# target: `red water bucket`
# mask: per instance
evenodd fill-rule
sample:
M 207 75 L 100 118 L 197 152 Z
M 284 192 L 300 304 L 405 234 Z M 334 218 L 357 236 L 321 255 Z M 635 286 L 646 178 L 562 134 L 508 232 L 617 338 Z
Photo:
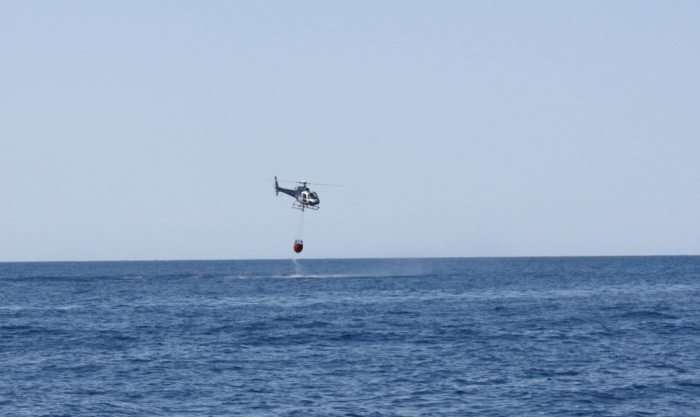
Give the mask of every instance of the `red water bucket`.
M 301 240 L 297 240 L 294 244 L 293 249 L 296 253 L 300 253 L 303 249 L 303 243 Z

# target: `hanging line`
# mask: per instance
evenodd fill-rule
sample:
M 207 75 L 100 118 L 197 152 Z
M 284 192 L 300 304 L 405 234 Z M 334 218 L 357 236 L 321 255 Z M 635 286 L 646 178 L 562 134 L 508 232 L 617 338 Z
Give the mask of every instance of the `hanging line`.
M 303 241 L 303 235 L 304 215 L 304 211 L 301 211 L 298 224 L 296 236 L 296 240 L 299 241 Z

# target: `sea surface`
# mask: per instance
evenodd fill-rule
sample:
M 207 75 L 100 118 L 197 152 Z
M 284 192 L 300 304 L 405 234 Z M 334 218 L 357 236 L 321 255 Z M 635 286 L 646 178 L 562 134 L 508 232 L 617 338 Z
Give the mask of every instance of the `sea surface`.
M 0 416 L 677 416 L 700 416 L 700 257 L 588 257 L 584 258 L 506 258 L 123 262 L 0 263 Z

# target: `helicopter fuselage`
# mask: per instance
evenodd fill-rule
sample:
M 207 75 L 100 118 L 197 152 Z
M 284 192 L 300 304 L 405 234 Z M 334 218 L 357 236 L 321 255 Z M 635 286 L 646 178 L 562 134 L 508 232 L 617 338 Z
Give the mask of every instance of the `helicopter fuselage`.
M 296 201 L 292 208 L 297 208 L 302 210 L 305 208 L 310 208 L 315 210 L 319 208 L 320 200 L 318 197 L 317 193 L 312 191 L 304 185 L 296 187 L 293 189 L 287 189 L 280 187 L 275 182 L 275 189 L 276 193 L 281 192 L 295 198 Z

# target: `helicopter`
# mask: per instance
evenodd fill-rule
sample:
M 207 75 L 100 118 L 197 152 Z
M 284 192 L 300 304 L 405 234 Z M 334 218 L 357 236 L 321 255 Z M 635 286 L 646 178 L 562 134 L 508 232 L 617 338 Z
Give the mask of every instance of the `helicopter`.
M 279 181 L 284 182 L 290 182 L 298 184 L 302 184 L 292 189 L 288 189 L 279 187 L 277 177 L 274 177 L 275 185 L 275 191 L 277 196 L 281 192 L 295 198 L 292 208 L 303 211 L 306 209 L 318 210 L 320 207 L 320 200 L 316 192 L 310 190 L 307 185 L 337 186 L 338 185 L 328 184 L 310 183 L 306 181 L 295 182 L 289 181 Z
M 297 184 L 302 184 L 292 189 L 288 189 L 279 187 L 277 176 L 274 177 L 276 196 L 281 192 L 295 198 L 292 208 L 297 209 L 301 211 L 297 233 L 297 237 L 294 243 L 293 248 L 294 252 L 299 253 L 303 250 L 304 245 L 302 240 L 304 212 L 305 209 L 318 210 L 320 207 L 320 200 L 316 192 L 310 190 L 307 185 L 312 184 L 304 180 L 300 182 L 284 181 L 280 182 L 291 182 Z M 333 186 L 337 186 L 339 185 L 314 183 L 314 185 Z

